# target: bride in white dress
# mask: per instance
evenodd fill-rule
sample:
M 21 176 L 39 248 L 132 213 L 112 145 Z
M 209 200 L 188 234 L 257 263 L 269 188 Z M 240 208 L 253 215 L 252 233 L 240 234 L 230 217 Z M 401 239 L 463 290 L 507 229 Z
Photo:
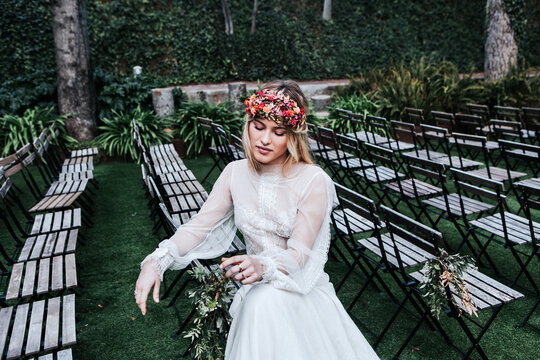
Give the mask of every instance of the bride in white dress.
M 337 201 L 333 183 L 324 171 L 313 164 L 309 154 L 306 133 L 306 117 L 307 101 L 296 83 L 289 81 L 274 81 L 245 101 L 247 116 L 243 139 L 247 159 L 230 163 L 222 172 L 201 210 L 190 222 L 180 227 L 171 238 L 160 243 L 158 248 L 143 261 L 135 292 L 136 303 L 145 315 L 147 297 L 153 287 L 153 300 L 158 302 L 160 281 L 166 269 L 183 269 L 195 258 L 210 259 L 223 255 L 228 249 L 238 229 L 243 233 L 248 254 L 222 258 L 221 268 L 229 268 L 225 276 L 233 276 L 243 284 L 233 300 L 230 311 L 233 318 L 226 347 L 225 360 L 323 360 L 378 359 L 376 354 L 348 315 L 337 297 L 324 268 L 330 243 L 330 214 Z

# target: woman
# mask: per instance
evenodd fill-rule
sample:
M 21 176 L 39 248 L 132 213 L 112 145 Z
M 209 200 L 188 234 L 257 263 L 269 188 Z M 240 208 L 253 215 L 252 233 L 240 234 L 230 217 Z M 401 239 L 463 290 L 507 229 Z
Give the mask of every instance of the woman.
M 314 165 L 310 157 L 306 133 L 306 117 L 307 101 L 297 84 L 291 81 L 274 81 L 245 101 L 247 118 L 243 134 L 243 143 L 247 159 L 230 163 L 218 178 L 208 199 L 199 212 L 188 224 L 182 226 L 171 238 L 160 243 L 159 247 L 143 261 L 135 292 L 136 301 L 142 312 L 146 314 L 146 299 L 153 286 L 153 299 L 158 303 L 160 281 L 166 269 L 183 269 L 195 258 L 214 258 L 226 252 L 238 228 L 243 233 L 248 254 L 223 258 L 220 267 L 227 270 L 226 275 L 240 281 L 243 285 L 236 295 L 230 309 L 233 319 L 227 343 L 225 358 L 231 360 L 260 359 L 377 359 L 377 356 L 348 315 L 339 301 L 324 269 L 330 242 L 330 214 L 337 201 L 333 183 L 323 170 Z

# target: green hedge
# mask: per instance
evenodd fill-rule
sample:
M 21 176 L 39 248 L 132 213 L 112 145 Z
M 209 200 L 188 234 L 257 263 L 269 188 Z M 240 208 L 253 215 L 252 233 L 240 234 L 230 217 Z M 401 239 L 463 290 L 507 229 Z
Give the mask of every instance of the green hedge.
M 213 0 L 180 1 L 166 0 L 87 0 L 87 13 L 93 63 L 107 73 L 122 77 L 130 73 L 133 66 L 142 65 L 145 73 L 164 78 L 170 84 L 213 81 L 269 79 L 279 77 L 302 79 L 335 78 L 356 75 L 372 67 L 414 60 L 426 55 L 451 61 L 462 71 L 469 70 L 471 65 L 479 69 L 483 66 L 484 15 L 486 0 L 454 0 L 450 1 L 428 0 L 411 1 L 383 0 L 366 0 L 334 1 L 332 22 L 321 21 L 323 1 L 291 0 L 260 0 L 256 35 L 250 35 L 252 0 L 230 0 L 235 32 L 233 36 L 225 36 L 220 2 Z M 7 40 L 0 45 L 0 82 L 38 70 L 55 69 L 50 8 L 51 0 L 3 0 L 0 4 L 0 37 Z M 540 64 L 538 47 L 532 45 L 539 37 L 537 0 L 504 0 L 520 45 L 520 56 L 534 66 Z

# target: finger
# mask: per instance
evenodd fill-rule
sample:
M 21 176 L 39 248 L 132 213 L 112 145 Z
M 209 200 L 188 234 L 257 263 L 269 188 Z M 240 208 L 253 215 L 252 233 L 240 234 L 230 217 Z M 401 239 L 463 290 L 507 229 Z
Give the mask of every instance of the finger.
M 253 267 L 250 267 L 246 270 L 244 270 L 235 275 L 234 279 L 237 280 L 242 280 L 247 278 L 251 276 L 254 272 Z
M 243 261 L 243 256 L 241 255 L 239 255 L 228 258 L 225 258 L 220 266 L 223 269 L 229 266 Z
M 141 310 L 142 315 L 145 315 L 147 310 L 146 303 L 149 290 L 142 289 L 138 289 L 137 292 L 136 302 L 138 306 Z
M 233 275 L 241 272 L 241 270 L 244 270 L 239 266 L 241 265 L 232 265 L 228 270 L 225 275 L 227 277 L 231 277 Z
M 154 284 L 153 299 L 155 303 L 159 303 L 159 296 L 160 284 L 160 280 L 158 279 L 156 279 L 156 281 Z
M 258 275 L 254 273 L 242 280 L 241 281 L 242 284 L 245 285 L 253 283 L 257 281 L 258 279 Z

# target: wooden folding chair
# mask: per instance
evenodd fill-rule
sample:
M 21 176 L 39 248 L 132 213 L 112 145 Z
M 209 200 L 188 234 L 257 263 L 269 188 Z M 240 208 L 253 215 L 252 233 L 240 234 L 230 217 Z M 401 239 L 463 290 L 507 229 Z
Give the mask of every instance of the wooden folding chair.
M 520 273 L 525 273 L 526 269 L 532 267 L 531 263 L 536 259 L 537 264 L 540 259 L 540 224 L 533 222 L 533 212 L 540 213 L 540 184 L 536 184 L 532 186 L 528 184 L 517 185 L 521 193 L 521 199 L 524 209 L 525 217 L 528 221 L 528 225 L 531 236 L 531 247 L 529 256 L 523 262 L 524 270 Z M 536 294 L 536 300 L 520 325 L 521 327 L 529 323 L 530 319 L 540 304 L 540 290 L 535 282 L 536 287 L 532 287 Z M 533 324 L 528 324 L 538 329 Z M 534 276 L 532 273 L 530 276 Z
M 437 319 L 431 315 L 431 310 L 422 295 L 423 293 L 419 286 L 424 277 L 422 270 L 410 273 L 411 263 L 418 265 L 419 260 L 423 262 L 440 255 L 441 245 L 444 241 L 441 233 L 435 231 L 389 208 L 383 206 L 389 241 L 385 259 L 389 267 L 393 266 L 393 278 L 407 296 L 404 300 L 415 300 L 415 307 L 420 318 L 399 349 L 394 358 L 398 358 L 424 322 L 437 328 L 447 343 L 454 344 Z M 477 271 L 469 271 L 465 277 L 465 284 L 478 311 L 486 311 L 491 310 L 491 315 L 484 323 L 477 320 L 459 310 L 462 306 L 458 299 L 457 306 L 451 300 L 457 296 L 455 288 L 446 292 L 447 306 L 446 315 L 456 320 L 471 345 L 463 351 L 456 347 L 463 355 L 464 359 L 469 357 L 474 350 L 484 359 L 488 358 L 479 342 L 498 315 L 503 305 L 523 297 L 523 295 Z M 473 331 L 473 327 L 480 328 L 477 332 Z

